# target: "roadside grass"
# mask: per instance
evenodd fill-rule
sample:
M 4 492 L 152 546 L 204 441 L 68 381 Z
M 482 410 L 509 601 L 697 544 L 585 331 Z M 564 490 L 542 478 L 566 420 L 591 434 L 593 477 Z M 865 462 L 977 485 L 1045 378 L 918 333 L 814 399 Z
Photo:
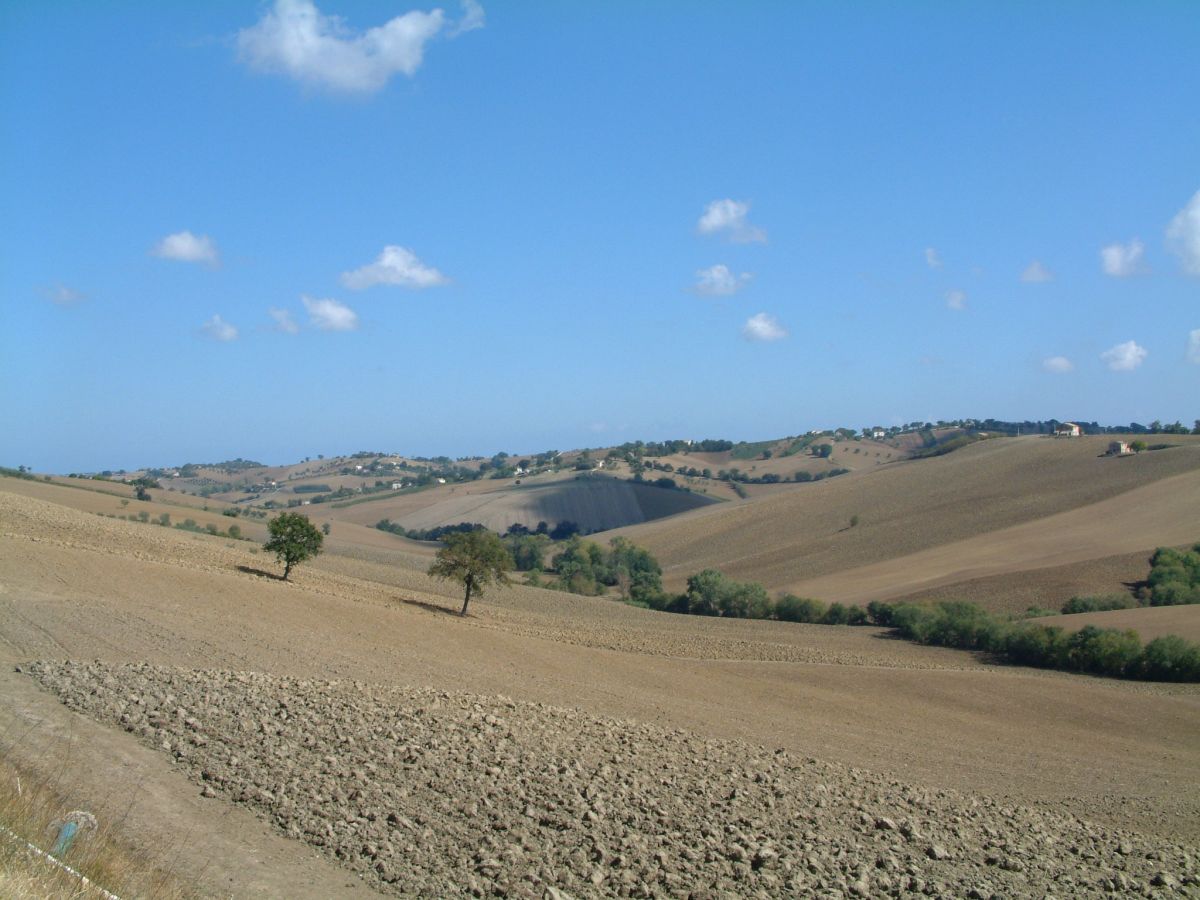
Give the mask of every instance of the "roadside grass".
M 12 900 L 30 900 L 50 897 L 89 900 L 152 898 L 159 900 L 192 900 L 201 896 L 174 873 L 166 857 L 172 850 L 160 847 L 160 859 L 135 847 L 124 837 L 132 800 L 122 809 L 91 806 L 67 786 L 67 760 L 54 771 L 35 770 L 17 762 L 9 752 L 0 752 L 0 896 Z M 49 856 L 59 833 L 59 825 L 69 813 L 80 808 L 93 813 L 98 823 L 94 830 L 82 828 L 56 865 Z M 29 848 L 30 843 L 43 852 L 40 854 Z

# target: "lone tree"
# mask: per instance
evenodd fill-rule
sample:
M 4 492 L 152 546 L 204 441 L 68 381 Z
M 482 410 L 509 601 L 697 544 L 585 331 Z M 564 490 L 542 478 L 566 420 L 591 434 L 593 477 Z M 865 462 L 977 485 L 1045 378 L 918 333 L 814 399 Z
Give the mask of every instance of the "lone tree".
M 283 580 L 287 580 L 293 565 L 313 557 L 320 553 L 323 541 L 323 536 L 318 528 L 303 514 L 285 512 L 270 521 L 267 526 L 271 536 L 264 546 L 265 551 L 274 553 L 277 559 L 285 565 Z
M 465 589 L 464 603 L 459 616 L 465 616 L 472 594 L 482 596 L 484 587 L 492 583 L 503 585 L 511 584 L 506 574 L 514 568 L 513 558 L 499 536 L 489 531 L 481 530 L 445 534 L 442 539 L 444 545 L 438 552 L 435 561 L 428 571 L 429 575 L 462 583 Z

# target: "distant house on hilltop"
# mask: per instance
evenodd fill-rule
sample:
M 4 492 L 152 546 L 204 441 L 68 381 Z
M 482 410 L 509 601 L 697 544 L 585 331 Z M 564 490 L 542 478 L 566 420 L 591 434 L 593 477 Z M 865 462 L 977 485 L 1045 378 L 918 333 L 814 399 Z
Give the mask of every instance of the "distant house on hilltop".
M 886 437 L 886 433 L 883 428 L 875 427 L 872 432 L 872 438 L 875 440 L 881 440 Z
M 1077 437 L 1081 436 L 1081 430 L 1078 424 L 1069 422 L 1065 422 L 1056 425 L 1054 431 L 1055 437 Z

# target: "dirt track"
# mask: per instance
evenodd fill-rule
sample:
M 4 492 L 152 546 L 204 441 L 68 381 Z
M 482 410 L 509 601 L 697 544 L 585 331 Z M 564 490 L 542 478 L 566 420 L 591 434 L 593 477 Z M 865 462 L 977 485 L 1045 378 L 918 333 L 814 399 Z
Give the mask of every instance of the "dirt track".
M 0 657 L 9 663 L 64 659 L 251 672 L 320 682 L 353 679 L 379 690 L 461 691 L 574 709 L 591 718 L 630 720 L 685 731 L 695 739 L 746 740 L 748 757 L 757 745 L 874 773 L 914 791 L 955 790 L 977 798 L 1067 813 L 1106 827 L 1135 830 L 1134 843 L 1200 839 L 1200 796 L 1194 775 L 1200 762 L 1200 695 L 1193 687 L 1162 687 L 996 667 L 961 653 L 889 640 L 873 629 L 803 627 L 777 623 L 687 619 L 536 589 L 512 589 L 477 604 L 466 621 L 450 614 L 457 602 L 451 591 L 421 574 L 425 561 L 396 552 L 366 551 L 357 558 L 331 555 L 300 568 L 291 586 L 253 572 L 275 568 L 249 545 L 111 520 L 0 491 Z M 3 708 L 4 726 L 59 715 L 57 701 L 36 692 L 17 708 Z M 166 775 L 150 773 L 168 795 L 180 789 Z M 147 818 L 170 815 L 167 807 L 142 811 Z M 1005 876 L 988 875 L 998 888 Z

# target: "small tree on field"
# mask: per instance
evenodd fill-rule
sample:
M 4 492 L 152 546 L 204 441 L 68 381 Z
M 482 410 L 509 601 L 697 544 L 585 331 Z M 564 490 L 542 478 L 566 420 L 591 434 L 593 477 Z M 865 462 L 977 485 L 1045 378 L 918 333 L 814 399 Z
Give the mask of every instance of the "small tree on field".
M 514 563 L 511 555 L 498 535 L 483 529 L 448 534 L 443 537 L 444 546 L 438 551 L 435 561 L 428 571 L 429 575 L 461 583 L 465 589 L 464 603 L 459 615 L 465 616 L 472 595 L 482 596 L 484 588 L 490 584 L 506 585 L 511 584 L 506 574 L 513 569 Z
M 283 580 L 287 581 L 292 566 L 315 556 L 321 551 L 324 536 L 304 515 L 297 513 L 282 513 L 268 523 L 268 529 L 271 536 L 264 546 L 264 550 L 275 554 L 276 558 L 285 565 Z

